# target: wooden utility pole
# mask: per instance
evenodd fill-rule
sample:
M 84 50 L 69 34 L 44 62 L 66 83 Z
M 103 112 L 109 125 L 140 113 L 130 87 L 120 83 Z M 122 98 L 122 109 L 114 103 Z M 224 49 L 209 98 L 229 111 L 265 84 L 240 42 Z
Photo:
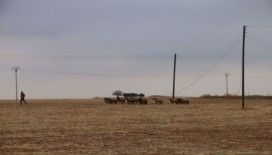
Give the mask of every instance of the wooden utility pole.
M 174 55 L 174 65 L 173 78 L 173 84 L 172 97 L 174 100 L 175 96 L 175 81 L 176 67 L 176 52 Z
M 15 68 L 14 66 L 12 70 L 16 71 L 15 72 L 15 82 L 16 96 L 16 102 L 18 99 L 18 91 L 17 82 L 18 84 L 17 77 L 17 73 L 19 69 L 20 71 L 20 67 L 19 66 L 15 66 Z
M 242 52 L 242 109 L 244 109 L 245 105 L 244 106 L 245 102 L 245 47 L 246 31 L 246 26 L 243 26 L 243 37 Z

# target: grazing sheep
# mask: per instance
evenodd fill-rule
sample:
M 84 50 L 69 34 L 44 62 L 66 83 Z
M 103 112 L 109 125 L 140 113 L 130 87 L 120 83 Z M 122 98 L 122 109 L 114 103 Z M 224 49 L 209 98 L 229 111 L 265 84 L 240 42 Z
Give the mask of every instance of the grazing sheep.
M 175 101 L 177 100 L 175 100 L 171 98 L 170 97 L 170 101 L 172 104 L 177 102 Z
M 117 101 L 122 104 L 124 104 L 126 100 L 124 99 L 126 98 L 123 98 L 117 97 Z
M 163 101 L 159 99 L 155 98 L 152 98 L 152 100 L 154 100 L 156 104 L 163 104 Z
M 127 102 L 127 104 L 136 104 L 138 99 L 134 98 L 125 98 L 125 99 Z
M 141 104 L 147 104 L 147 99 L 143 98 L 139 97 L 141 98 L 126 98 L 127 104 L 138 104 L 136 103 Z
M 189 104 L 189 100 L 185 100 L 180 98 L 175 99 L 171 99 L 170 97 L 170 101 L 171 103 L 180 104 Z
M 138 99 L 138 103 L 141 104 L 145 104 L 146 106 L 147 102 L 147 99 L 139 97 L 141 98 Z
M 104 98 L 105 103 L 110 103 L 110 104 L 119 102 L 116 100 L 118 99 L 108 98 Z

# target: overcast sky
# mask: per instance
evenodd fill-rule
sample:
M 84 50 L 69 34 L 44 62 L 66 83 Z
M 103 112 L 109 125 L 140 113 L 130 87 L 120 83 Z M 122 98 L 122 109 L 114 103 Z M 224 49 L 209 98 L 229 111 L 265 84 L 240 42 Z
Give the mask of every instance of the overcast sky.
M 22 69 L 19 73 L 19 90 L 24 90 L 27 96 L 31 98 L 83 98 L 99 96 L 110 96 L 113 90 L 119 89 L 125 92 L 133 92 L 144 93 L 148 95 L 170 95 L 172 87 L 173 54 L 178 53 L 177 70 L 177 95 L 190 96 L 198 96 L 202 94 L 225 94 L 224 72 L 230 73 L 230 93 L 239 93 L 241 89 L 240 71 L 242 26 L 248 25 L 246 50 L 247 54 L 246 87 L 246 94 L 261 94 L 266 95 L 272 93 L 272 61 L 272 27 L 252 27 L 256 26 L 272 26 L 272 0 L 211 0 L 207 1 L 197 0 L 71 0 L 0 0 L 0 99 L 12 99 L 15 95 L 14 73 L 10 69 L 18 64 Z

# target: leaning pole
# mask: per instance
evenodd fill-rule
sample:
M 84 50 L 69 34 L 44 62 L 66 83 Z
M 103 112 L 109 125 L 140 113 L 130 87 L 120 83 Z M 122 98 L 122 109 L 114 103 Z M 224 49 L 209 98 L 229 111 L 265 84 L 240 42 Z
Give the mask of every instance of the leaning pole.
M 176 67 L 176 52 L 174 55 L 174 64 L 173 77 L 173 84 L 172 97 L 174 100 L 175 96 L 175 81 Z
M 244 26 L 243 27 L 243 37 L 242 52 L 242 96 L 241 94 L 242 100 L 242 109 L 246 108 L 245 107 L 245 46 L 246 32 L 246 28 L 248 27 Z

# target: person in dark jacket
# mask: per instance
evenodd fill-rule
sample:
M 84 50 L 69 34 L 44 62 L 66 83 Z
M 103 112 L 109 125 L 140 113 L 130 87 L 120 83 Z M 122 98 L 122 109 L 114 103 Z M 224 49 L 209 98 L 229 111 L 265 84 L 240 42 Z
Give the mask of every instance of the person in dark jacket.
M 20 98 L 21 98 L 20 101 L 21 106 L 23 102 L 26 104 L 28 103 L 25 101 L 25 95 L 23 91 L 21 91 Z

